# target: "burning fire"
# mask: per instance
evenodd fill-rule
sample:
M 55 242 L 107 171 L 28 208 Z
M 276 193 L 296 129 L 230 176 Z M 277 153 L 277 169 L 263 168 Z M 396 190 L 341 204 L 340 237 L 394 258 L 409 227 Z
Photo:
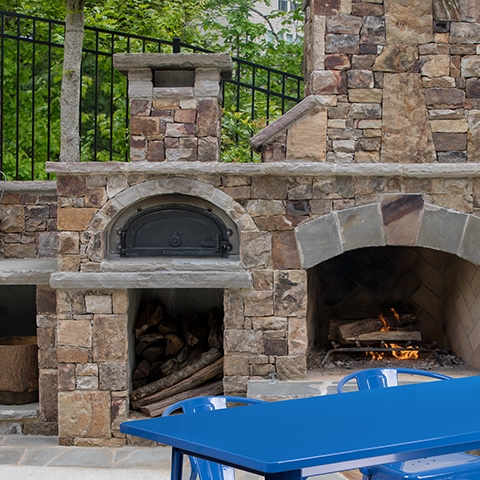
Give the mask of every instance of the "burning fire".
M 398 360 L 414 360 L 418 359 L 418 351 L 412 346 L 403 347 L 403 346 L 393 343 L 385 344 L 385 348 L 400 349 L 402 350 L 392 350 L 391 352 L 394 357 Z M 374 351 L 369 351 L 365 354 L 370 357 L 372 361 L 379 361 L 383 359 L 386 352 L 380 351 L 382 352 Z
M 385 344 L 385 348 L 400 349 L 402 350 L 392 350 L 391 352 L 394 357 L 398 360 L 413 360 L 418 359 L 418 351 L 412 346 L 403 347 L 399 345 L 394 343 Z M 370 356 L 372 361 L 378 361 L 384 359 L 385 352 L 374 351 L 370 351 L 365 353 Z M 391 330 L 391 327 L 388 323 L 384 315 L 380 312 L 379 317 L 383 324 L 383 325 L 380 331 L 386 332 Z M 396 320 L 398 325 L 402 324 L 401 323 L 399 314 L 396 312 L 394 308 L 390 308 Z

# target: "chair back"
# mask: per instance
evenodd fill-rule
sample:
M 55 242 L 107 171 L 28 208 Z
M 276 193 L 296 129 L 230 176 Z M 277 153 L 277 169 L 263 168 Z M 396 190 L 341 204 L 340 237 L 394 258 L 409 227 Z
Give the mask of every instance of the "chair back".
M 345 385 L 351 380 L 355 378 L 358 390 L 368 390 L 378 388 L 385 388 L 394 386 L 398 386 L 398 374 L 404 374 L 420 376 L 441 380 L 450 380 L 451 377 L 438 373 L 421 370 L 402 368 L 376 368 L 372 369 L 361 370 L 345 376 L 339 383 L 337 389 L 337 393 L 343 393 L 345 390 Z
M 263 400 L 249 398 L 230 396 L 205 396 L 203 397 L 196 397 L 180 401 L 173 404 L 165 409 L 162 416 L 168 416 L 177 412 L 184 414 L 191 414 L 227 408 L 228 404 L 249 405 L 263 403 Z M 234 471 L 232 467 L 227 466 L 190 456 L 191 471 L 190 480 L 194 480 L 198 477 L 201 480 L 235 480 Z

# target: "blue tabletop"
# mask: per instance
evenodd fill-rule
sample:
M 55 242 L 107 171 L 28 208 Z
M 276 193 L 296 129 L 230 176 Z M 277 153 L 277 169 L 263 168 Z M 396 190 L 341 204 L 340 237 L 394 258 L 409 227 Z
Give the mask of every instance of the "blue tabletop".
M 180 415 L 121 423 L 121 432 L 164 443 L 185 452 L 261 474 L 266 474 L 302 470 L 304 475 L 326 473 L 364 466 L 480 448 L 480 417 L 478 410 L 480 395 L 480 377 L 470 377 L 448 381 L 438 381 L 406 386 L 267 403 L 189 415 Z

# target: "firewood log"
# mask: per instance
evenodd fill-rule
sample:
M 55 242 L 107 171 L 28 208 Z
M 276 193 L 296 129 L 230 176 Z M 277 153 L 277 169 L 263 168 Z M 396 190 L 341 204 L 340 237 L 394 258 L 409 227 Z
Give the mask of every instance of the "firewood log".
M 197 359 L 184 368 L 169 377 L 162 378 L 135 390 L 131 392 L 130 397 L 133 402 L 153 393 L 169 387 L 189 377 L 195 373 L 203 369 L 203 368 L 221 358 L 221 353 L 215 349 L 211 349 L 204 353 Z
M 183 347 L 184 346 L 184 342 L 179 336 L 172 334 L 168 334 L 166 335 L 165 336 L 166 342 L 165 351 L 165 355 L 168 357 L 172 357 L 176 355 Z
M 397 342 L 403 342 L 410 341 L 419 344 L 422 342 L 422 335 L 420 331 L 400 330 L 391 330 L 389 331 L 383 331 L 371 332 L 357 335 L 354 337 L 343 339 L 348 343 L 353 343 L 357 341 L 363 342 L 367 341 L 374 342 L 372 341 Z
M 178 329 L 170 319 L 165 319 L 160 323 L 158 324 L 157 329 L 159 333 L 165 335 L 170 334 L 174 334 L 178 335 Z
M 158 402 L 166 398 L 170 398 L 174 395 L 187 391 L 206 383 L 218 375 L 223 373 L 223 358 L 221 358 L 212 364 L 197 372 L 191 376 L 174 385 L 161 391 L 155 393 L 132 403 L 133 408 L 137 409 L 143 406 Z
M 175 371 L 175 367 L 177 366 L 177 362 L 176 358 L 171 358 L 159 365 L 160 376 L 158 377 L 165 377 L 170 375 L 174 373 Z
M 378 331 L 384 326 L 384 322 L 379 318 L 367 318 L 358 320 L 338 325 L 338 330 L 342 339 L 354 337 L 360 334 L 365 334 Z M 412 314 L 401 314 L 397 319 L 394 315 L 384 317 L 389 327 L 394 329 L 406 324 L 416 322 L 416 316 Z
M 135 347 L 135 351 L 136 355 L 142 355 L 143 350 L 144 350 L 150 346 L 154 343 L 158 342 L 165 339 L 165 336 L 157 333 L 150 334 L 145 334 L 140 337 L 137 341 Z
M 223 381 L 221 380 L 192 389 L 173 396 L 153 404 L 147 405 L 140 408 L 140 411 L 152 417 L 160 416 L 167 407 L 179 401 L 198 396 L 206 396 L 219 395 L 223 394 Z
M 152 363 L 149 375 L 149 377 L 145 383 L 142 385 L 144 385 L 148 384 L 152 382 L 152 380 L 156 380 L 163 377 L 163 373 L 162 369 L 166 361 L 162 360 L 157 360 Z
M 383 324 L 379 318 L 367 318 L 365 319 L 359 320 L 347 323 L 338 327 L 339 332 L 342 339 L 353 337 L 359 334 L 368 333 L 378 331 L 382 328 Z
M 134 331 L 135 335 L 135 338 L 139 338 L 149 327 L 157 324 L 161 321 L 164 315 L 165 309 L 163 304 L 158 305 L 150 301 L 146 306 L 140 313 L 135 323 Z
M 184 337 L 186 341 L 189 346 L 193 346 L 197 344 L 199 342 L 199 338 L 194 335 L 190 329 L 189 322 L 189 317 L 187 316 L 183 316 L 181 320 L 181 325 L 183 337 Z
M 146 359 L 152 364 L 158 359 L 165 353 L 165 347 L 163 346 L 152 346 L 154 347 L 149 347 L 145 349 L 142 353 L 142 357 Z
M 150 362 L 144 358 L 137 366 L 132 376 L 132 380 L 138 380 L 147 377 L 150 371 Z

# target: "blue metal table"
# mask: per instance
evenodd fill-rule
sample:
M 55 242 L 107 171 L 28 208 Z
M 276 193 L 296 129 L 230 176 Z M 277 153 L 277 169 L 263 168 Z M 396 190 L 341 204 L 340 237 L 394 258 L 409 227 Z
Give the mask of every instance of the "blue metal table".
M 172 480 L 182 480 L 183 454 L 200 457 L 264 476 L 269 480 L 299 480 L 303 477 L 410 459 L 470 450 L 480 448 L 480 375 L 448 381 L 424 383 L 399 387 L 268 403 L 201 413 L 132 421 L 122 423 L 120 429 L 124 433 L 141 437 L 172 446 Z

